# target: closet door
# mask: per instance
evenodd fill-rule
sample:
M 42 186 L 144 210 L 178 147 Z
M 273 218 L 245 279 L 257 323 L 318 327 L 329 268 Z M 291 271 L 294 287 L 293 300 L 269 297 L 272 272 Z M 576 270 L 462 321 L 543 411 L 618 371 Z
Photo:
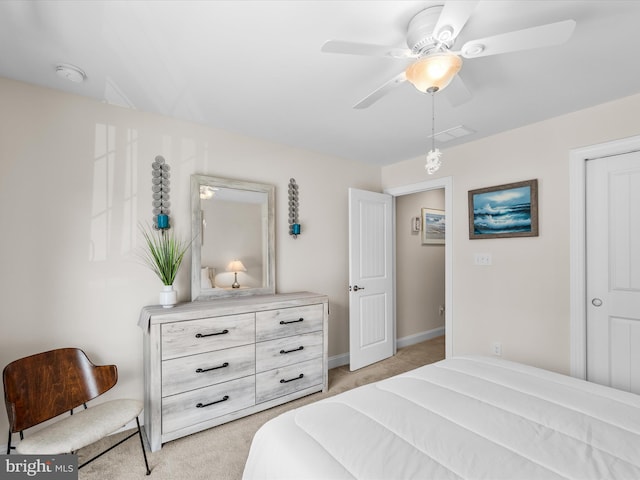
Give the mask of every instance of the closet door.
M 640 394 L 640 151 L 587 161 L 586 203 L 587 269 L 587 380 Z

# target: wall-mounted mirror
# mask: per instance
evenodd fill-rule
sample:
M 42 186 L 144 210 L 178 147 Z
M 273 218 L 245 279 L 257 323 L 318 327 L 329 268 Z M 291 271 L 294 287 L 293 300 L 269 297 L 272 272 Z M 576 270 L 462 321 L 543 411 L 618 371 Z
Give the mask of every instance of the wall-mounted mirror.
M 202 175 L 191 175 L 192 234 L 193 241 L 192 250 L 191 297 L 194 301 L 224 297 L 275 293 L 274 186 Z

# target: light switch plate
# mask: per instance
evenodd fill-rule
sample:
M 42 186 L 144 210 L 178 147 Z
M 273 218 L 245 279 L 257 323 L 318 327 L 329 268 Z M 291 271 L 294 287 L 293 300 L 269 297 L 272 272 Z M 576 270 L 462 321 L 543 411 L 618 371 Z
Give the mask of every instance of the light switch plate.
M 489 253 L 475 253 L 474 256 L 474 261 L 475 265 L 486 266 L 492 265 L 492 255 Z

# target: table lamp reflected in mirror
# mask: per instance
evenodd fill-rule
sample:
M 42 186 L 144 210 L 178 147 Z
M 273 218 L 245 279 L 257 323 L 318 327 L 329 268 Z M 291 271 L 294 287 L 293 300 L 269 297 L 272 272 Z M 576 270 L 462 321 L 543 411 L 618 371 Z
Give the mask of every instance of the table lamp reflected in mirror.
M 241 288 L 237 278 L 237 272 L 246 272 L 247 270 L 243 264 L 240 260 L 233 260 L 227 265 L 226 270 L 234 273 L 234 281 L 231 288 Z

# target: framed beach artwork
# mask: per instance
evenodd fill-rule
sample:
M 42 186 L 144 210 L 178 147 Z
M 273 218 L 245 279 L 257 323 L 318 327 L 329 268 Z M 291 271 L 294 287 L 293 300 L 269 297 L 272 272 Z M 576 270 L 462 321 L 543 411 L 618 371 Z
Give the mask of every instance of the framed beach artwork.
M 468 191 L 469 217 L 469 239 L 495 238 L 522 237 L 538 236 L 538 196 L 537 179 Z
M 422 228 L 422 244 L 445 244 L 445 212 L 442 210 L 426 208 L 421 208 Z

